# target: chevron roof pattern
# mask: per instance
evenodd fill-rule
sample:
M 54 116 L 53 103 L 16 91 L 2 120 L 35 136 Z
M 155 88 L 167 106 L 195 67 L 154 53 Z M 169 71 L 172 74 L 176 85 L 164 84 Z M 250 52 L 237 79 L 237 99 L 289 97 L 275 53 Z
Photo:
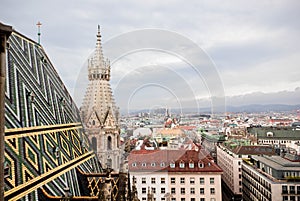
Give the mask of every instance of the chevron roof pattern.
M 7 52 L 5 104 L 5 168 L 6 172 L 5 177 L 5 200 L 47 200 L 47 196 L 40 194 L 47 191 L 47 195 L 62 197 L 65 193 L 65 189 L 68 188 L 72 196 L 83 196 L 90 195 L 88 187 L 84 188 L 82 184 L 83 180 L 78 179 L 78 171 L 86 173 L 103 173 L 103 170 L 94 153 L 90 148 L 88 140 L 83 131 L 78 109 L 44 50 L 42 46 L 18 32 L 14 31 L 9 39 L 10 47 Z

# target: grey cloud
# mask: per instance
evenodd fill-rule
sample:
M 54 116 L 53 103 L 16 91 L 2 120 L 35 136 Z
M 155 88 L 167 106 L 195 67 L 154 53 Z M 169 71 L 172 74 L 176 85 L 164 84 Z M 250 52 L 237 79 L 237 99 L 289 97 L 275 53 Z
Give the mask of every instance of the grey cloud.
M 205 48 L 208 53 L 216 64 L 225 85 L 226 96 L 232 96 L 231 91 L 239 91 L 244 94 L 250 93 L 254 91 L 264 91 L 285 90 L 289 91 L 299 85 L 299 53 L 300 41 L 299 37 L 300 31 L 299 10 L 300 4 L 298 0 L 262 1 L 258 0 L 252 1 L 191 1 L 187 3 L 181 0 L 171 1 L 150 1 L 142 2 L 138 0 L 122 1 L 108 1 L 88 0 L 83 2 L 78 0 L 70 1 L 40 1 L 4 0 L 0 3 L 3 8 L 0 15 L 2 22 L 9 24 L 22 33 L 33 39 L 37 39 L 37 28 L 35 24 L 40 20 L 42 24 L 42 44 L 70 91 L 74 90 L 77 81 L 77 74 L 82 74 L 84 66 L 83 64 L 95 46 L 97 25 L 100 24 L 102 28 L 102 39 L 104 43 L 116 35 L 143 28 L 154 28 L 171 30 L 185 36 Z M 161 71 L 157 78 L 169 77 L 165 81 L 166 85 L 178 85 L 175 76 L 169 76 L 167 71 Z M 291 95 L 289 100 L 278 97 L 281 95 L 285 97 L 287 93 L 270 94 L 274 98 L 278 98 L 278 102 L 285 100 L 289 102 L 297 102 L 297 96 Z M 185 65 L 177 68 L 177 72 L 186 76 L 190 76 L 190 71 L 185 71 Z M 197 77 L 189 77 L 191 83 L 196 84 L 203 81 Z M 266 102 L 266 96 L 256 95 L 258 101 Z M 184 47 L 179 44 L 176 48 L 186 48 L 186 51 L 193 51 L 192 46 Z M 110 49 L 104 46 L 104 56 L 110 56 Z M 117 71 L 116 76 L 112 75 L 112 85 L 119 79 Z M 115 47 L 114 51 L 122 48 L 123 43 L 119 42 Z M 197 91 L 199 97 L 204 94 L 201 89 Z M 160 41 L 162 47 L 167 47 L 164 41 Z M 205 79 L 213 79 L 213 76 L 206 75 Z M 152 36 L 147 34 L 145 40 Z M 270 82 L 265 81 L 265 76 Z

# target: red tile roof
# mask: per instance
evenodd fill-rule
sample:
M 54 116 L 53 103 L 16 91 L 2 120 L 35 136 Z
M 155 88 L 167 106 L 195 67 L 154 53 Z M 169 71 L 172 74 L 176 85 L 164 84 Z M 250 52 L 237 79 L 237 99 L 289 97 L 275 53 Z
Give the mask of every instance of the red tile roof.
M 233 152 L 238 155 L 276 155 L 275 150 L 274 148 L 270 146 L 258 145 L 242 145 L 244 146 L 239 146 L 233 149 L 232 148 L 232 153 Z
M 222 169 L 215 163 L 213 161 L 212 157 L 208 153 L 201 149 L 199 151 L 191 150 L 133 150 L 130 154 L 128 158 L 129 170 L 132 171 L 139 171 L 143 172 L 156 171 L 181 172 L 222 172 Z M 175 163 L 175 168 L 171 168 L 170 165 L 171 163 Z M 194 168 L 189 167 L 189 163 L 194 163 Z M 180 163 L 184 163 L 184 168 L 180 168 Z M 199 164 L 203 164 L 203 167 L 199 167 Z

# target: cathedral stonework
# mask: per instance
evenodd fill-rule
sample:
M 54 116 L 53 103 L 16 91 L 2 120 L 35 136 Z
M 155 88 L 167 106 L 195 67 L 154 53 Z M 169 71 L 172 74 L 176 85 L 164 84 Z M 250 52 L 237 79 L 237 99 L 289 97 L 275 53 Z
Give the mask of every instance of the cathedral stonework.
M 104 59 L 101 42 L 100 27 L 98 25 L 98 32 L 97 36 L 96 49 L 93 54 L 88 60 L 88 77 L 89 81 L 80 111 L 81 117 L 84 127 L 92 146 L 98 157 L 103 167 L 111 168 L 115 171 L 120 171 L 120 145 L 119 112 L 116 106 L 110 85 L 110 63 L 108 59 Z

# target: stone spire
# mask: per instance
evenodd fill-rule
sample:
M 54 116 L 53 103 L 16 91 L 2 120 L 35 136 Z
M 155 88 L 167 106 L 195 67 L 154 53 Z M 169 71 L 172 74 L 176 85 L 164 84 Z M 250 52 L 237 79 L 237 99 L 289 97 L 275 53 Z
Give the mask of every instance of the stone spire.
M 81 109 L 82 115 L 82 120 L 84 124 L 88 127 L 104 127 L 105 125 L 111 127 L 118 127 L 118 114 L 119 116 L 118 108 L 116 107 L 109 81 L 110 79 L 110 63 L 108 59 L 105 60 L 103 54 L 101 42 L 100 26 L 98 24 L 98 30 L 97 37 L 96 48 L 92 56 L 88 60 L 88 73 L 89 83 L 83 102 Z M 112 117 L 107 121 L 108 114 Z
M 100 79 L 104 79 L 108 81 L 110 80 L 110 63 L 108 59 L 105 60 L 103 54 L 101 42 L 100 25 L 98 25 L 98 32 L 96 36 L 97 36 L 96 48 L 94 54 L 88 61 L 89 80 Z
M 102 163 L 102 167 L 109 167 L 119 171 L 119 159 L 120 155 L 119 142 L 119 112 L 116 106 L 109 81 L 110 81 L 110 63 L 108 59 L 104 59 L 101 42 L 100 26 L 98 24 L 98 31 L 97 35 L 96 48 L 92 56 L 88 60 L 88 75 L 89 81 L 80 111 L 82 122 L 94 149 L 97 153 L 98 157 Z

